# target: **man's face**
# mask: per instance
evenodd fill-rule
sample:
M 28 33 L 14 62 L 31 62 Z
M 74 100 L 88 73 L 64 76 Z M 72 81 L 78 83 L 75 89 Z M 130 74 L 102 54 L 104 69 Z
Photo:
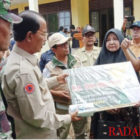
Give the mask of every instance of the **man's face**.
M 83 39 L 85 46 L 93 46 L 96 40 L 96 38 L 95 33 L 91 32 L 89 32 L 85 34 Z
M 47 39 L 47 32 L 46 21 L 44 19 L 40 18 L 40 27 L 38 31 L 34 34 L 33 35 L 32 44 L 33 48 L 32 51 L 33 53 L 40 52 L 41 49 L 44 44 L 45 46 L 45 43 Z
M 132 30 L 132 38 L 135 39 L 140 39 L 140 28 L 138 27 L 133 27 Z
M 54 54 L 55 52 L 56 58 L 57 56 L 60 57 L 64 57 L 68 55 L 69 53 L 69 47 L 68 42 L 64 42 L 66 43 L 60 45 L 56 45 L 56 48 L 53 48 Z
M 2 19 L 0 19 L 0 51 L 4 51 L 8 49 L 10 42 L 10 37 L 11 27 L 10 29 L 11 24 L 8 22 Z

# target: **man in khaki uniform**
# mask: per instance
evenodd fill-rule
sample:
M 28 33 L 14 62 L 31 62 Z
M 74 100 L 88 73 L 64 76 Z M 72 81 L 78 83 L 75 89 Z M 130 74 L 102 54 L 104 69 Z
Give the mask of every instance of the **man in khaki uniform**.
M 46 40 L 46 23 L 42 16 L 35 12 L 31 11 L 25 11 L 20 14 L 24 21 L 18 24 L 14 24 L 13 28 L 14 32 L 14 38 L 16 41 L 16 46 L 14 47 L 12 52 L 8 59 L 3 77 L 3 81 L 2 86 L 6 99 L 8 103 L 8 113 L 14 118 L 16 134 L 17 138 L 26 139 L 24 138 L 31 139 L 42 139 L 53 138 L 53 139 L 57 138 L 56 129 L 60 127 L 65 124 L 69 124 L 71 120 L 76 120 L 80 119 L 76 117 L 76 113 L 69 115 L 70 114 L 64 115 L 58 115 L 55 113 L 55 109 L 52 97 L 50 93 L 48 88 L 52 87 L 60 83 L 64 83 L 66 75 L 62 75 L 48 80 L 43 78 L 38 66 L 38 62 L 36 57 L 33 53 L 39 52 Z
M 77 59 L 81 61 L 81 64 L 83 67 L 88 66 L 93 66 L 97 59 L 101 49 L 99 47 L 95 47 L 94 44 L 96 40 L 95 31 L 95 30 L 92 26 L 88 25 L 86 25 L 83 29 L 82 36 L 83 34 L 83 37 L 84 47 L 77 50 L 74 54 L 74 55 Z M 90 124 L 91 120 L 89 116 L 88 118 L 87 121 L 86 125 L 87 123 L 87 130 L 85 131 L 89 132 L 86 134 L 89 135 Z
M 130 27 L 132 35 L 132 40 L 130 40 L 126 38 L 125 39 L 123 42 L 125 42 L 127 45 L 127 42 L 130 42 L 129 47 L 129 48 L 133 54 L 136 58 L 140 59 L 140 21 L 137 21 L 133 23 Z M 139 81 L 140 83 L 140 72 L 138 72 L 137 74 L 136 72 Z
M 78 57 L 81 61 L 83 66 L 92 66 L 95 62 L 100 52 L 100 48 L 99 47 L 95 47 L 94 44 L 96 40 L 95 34 L 95 30 L 92 26 L 88 25 L 86 25 L 83 30 L 82 35 L 83 33 L 83 37 L 84 47 L 77 50 L 74 54 L 74 56 Z
M 137 21 L 133 23 L 130 27 L 132 35 L 132 37 L 130 49 L 137 58 L 140 58 L 140 21 Z
M 51 61 L 46 65 L 44 70 L 43 73 L 45 77 L 51 77 L 56 76 L 63 73 L 63 70 L 68 69 L 74 68 L 76 67 L 80 67 L 81 65 L 80 61 L 78 60 L 73 56 L 69 53 L 69 47 L 68 42 L 70 39 L 69 37 L 65 37 L 59 33 L 54 33 L 54 34 L 50 36 L 48 40 L 50 48 L 52 49 L 55 54 L 55 55 Z M 64 114 L 68 113 L 68 110 L 69 106 L 71 103 L 70 95 L 67 84 L 62 84 L 52 88 L 51 92 L 55 101 L 56 109 L 57 113 L 60 114 Z M 74 122 L 73 121 L 73 126 L 75 134 L 75 138 L 78 139 L 84 139 L 85 137 L 86 124 L 87 124 L 86 118 L 82 118 L 80 121 Z M 70 125 L 66 125 L 62 127 L 58 130 L 58 131 L 60 138 L 67 138 L 69 131 Z

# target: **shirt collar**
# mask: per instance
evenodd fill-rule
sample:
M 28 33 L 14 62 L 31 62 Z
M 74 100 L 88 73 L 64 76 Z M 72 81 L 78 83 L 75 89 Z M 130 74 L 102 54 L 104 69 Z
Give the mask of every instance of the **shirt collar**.
M 81 49 L 82 52 L 86 52 L 86 49 L 84 45 Z M 95 47 L 93 45 L 93 51 Z
M 69 54 L 68 57 L 68 68 L 72 68 L 75 64 L 77 62 L 75 58 L 73 58 L 75 57 Z M 54 56 L 52 60 L 52 62 L 55 66 L 56 67 L 57 66 L 61 67 L 65 67 L 65 65 L 61 62 Z
M 34 65 L 37 65 L 38 63 L 37 57 L 35 55 L 31 54 L 16 46 L 13 48 L 13 51 L 17 53 L 28 60 L 28 61 Z

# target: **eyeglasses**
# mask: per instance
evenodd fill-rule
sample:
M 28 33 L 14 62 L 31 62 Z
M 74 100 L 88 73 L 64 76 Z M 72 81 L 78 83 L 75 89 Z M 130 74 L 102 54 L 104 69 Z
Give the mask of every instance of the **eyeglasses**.
M 132 29 L 132 32 L 140 32 L 140 28 L 136 27 Z
M 44 32 L 40 30 L 36 31 L 39 32 L 42 36 L 47 37 L 48 35 L 48 33 L 46 32 Z

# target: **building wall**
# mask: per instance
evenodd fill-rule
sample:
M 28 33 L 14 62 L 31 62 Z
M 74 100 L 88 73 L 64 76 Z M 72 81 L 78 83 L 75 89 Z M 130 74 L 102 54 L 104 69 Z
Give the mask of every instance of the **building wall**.
M 140 0 L 133 0 L 134 9 L 133 10 L 135 18 L 135 21 L 140 20 Z
M 71 8 L 72 20 L 72 24 L 73 24 L 77 27 L 83 27 L 87 24 L 89 24 L 89 0 L 71 0 Z
M 62 1 L 54 3 L 42 4 L 44 5 L 39 5 L 39 12 L 42 14 L 54 13 L 67 10 L 70 11 L 71 7 L 70 6 L 70 0 L 66 0 Z
M 106 30 L 114 26 L 113 21 L 114 21 L 113 14 L 113 0 L 42 0 L 43 2 L 44 3 L 39 3 L 39 11 L 42 15 L 46 17 L 46 21 L 47 20 L 51 18 L 48 18 L 48 15 L 52 14 L 52 15 L 54 14 L 55 21 L 59 19 L 56 19 L 56 14 L 61 11 L 69 11 L 71 14 L 71 18 L 70 16 L 71 23 L 75 25 L 76 27 L 79 26 L 83 27 L 86 24 L 90 23 L 90 24 L 95 21 L 91 18 L 91 12 L 96 11 L 98 12 L 99 16 L 99 22 L 98 20 L 99 29 L 97 30 L 97 34 L 98 38 L 103 38 L 104 35 L 103 30 L 104 32 L 103 23 L 101 20 L 102 15 L 107 15 L 107 26 Z M 134 15 L 136 20 L 140 20 L 140 16 L 139 11 L 140 0 L 124 0 L 124 7 L 128 7 L 132 9 L 131 11 L 131 15 Z M 28 4 L 23 4 L 19 5 L 16 6 L 18 6 L 18 12 L 28 8 Z M 49 26 L 53 24 L 55 27 L 59 25 L 57 23 L 56 25 L 54 24 L 58 22 L 53 21 L 55 22 L 49 22 L 50 24 Z M 17 7 L 13 5 L 12 9 L 16 9 Z M 16 14 L 17 10 L 12 11 Z M 53 16 L 51 19 L 52 20 L 53 20 Z M 54 27 L 50 27 L 53 28 L 55 28 Z M 45 3 L 46 1 L 46 5 Z M 89 4 L 89 8 L 88 6 Z M 57 29 L 53 29 L 55 30 Z M 103 32 L 103 36 L 102 34 Z M 91 21 L 92 19 L 92 22 Z M 110 22 L 111 21 L 113 22 Z
M 133 0 L 124 0 L 124 6 L 126 7 L 130 6 L 131 7 L 132 6 L 133 8 Z
M 112 8 L 113 6 L 113 0 L 90 0 L 89 3 L 90 10 L 94 10 L 94 11 L 103 9 Z
M 100 10 L 104 9 L 113 8 L 113 0 L 89 0 L 89 9 L 92 11 Z M 129 7 L 133 8 L 133 0 L 124 0 L 124 7 Z M 140 0 L 136 0 L 139 1 L 140 3 Z

